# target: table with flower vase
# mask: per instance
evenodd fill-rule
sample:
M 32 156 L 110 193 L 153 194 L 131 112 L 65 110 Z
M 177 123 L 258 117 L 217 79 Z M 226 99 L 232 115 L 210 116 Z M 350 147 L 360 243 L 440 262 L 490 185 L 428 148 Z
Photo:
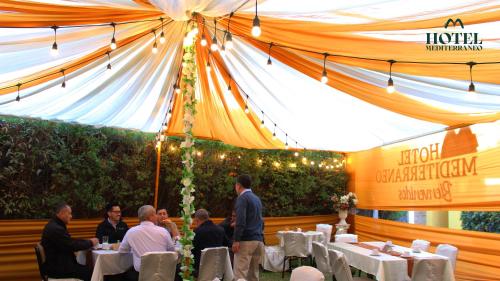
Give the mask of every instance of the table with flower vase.
M 401 257 L 393 254 L 408 252 L 412 253 L 410 258 L 416 260 L 420 259 L 435 260 L 442 259 L 446 260 L 442 281 L 455 281 L 452 265 L 447 257 L 425 252 L 414 253 L 410 248 L 394 245 L 392 248 L 392 254 L 380 252 L 379 256 L 372 256 L 372 248 L 377 248 L 381 250 L 385 244 L 384 242 L 372 242 L 352 243 L 336 242 L 328 244 L 328 249 L 333 249 L 342 252 L 345 256 L 349 265 L 362 271 L 375 276 L 378 281 L 406 281 L 411 280 L 411 268 L 413 261 L 409 264 L 410 260 L 406 258 Z

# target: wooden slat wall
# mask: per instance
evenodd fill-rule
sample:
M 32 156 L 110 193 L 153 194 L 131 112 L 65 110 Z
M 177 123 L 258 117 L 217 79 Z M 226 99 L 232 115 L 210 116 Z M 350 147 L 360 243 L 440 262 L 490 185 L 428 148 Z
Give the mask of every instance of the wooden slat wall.
M 500 234 L 469 231 L 410 224 L 379 219 L 375 219 L 361 216 L 356 216 L 355 220 L 356 226 L 356 233 L 361 241 L 385 241 L 390 240 L 399 245 L 410 246 L 413 239 L 423 239 L 431 242 L 431 251 L 434 252 L 435 248 L 438 244 L 451 244 L 455 246 L 459 249 L 457 265 L 455 272 L 457 281 L 500 281 Z
M 33 247 L 40 240 L 41 232 L 48 220 L 0 220 L 0 281 L 9 281 L 40 280 L 38 272 L 38 268 Z M 277 239 L 275 234 L 278 230 L 282 230 L 287 227 L 291 229 L 299 227 L 304 230 L 311 230 L 315 229 L 315 225 L 320 223 L 333 224 L 337 222 L 337 217 L 333 215 L 324 215 L 322 216 L 280 217 L 271 217 L 265 218 L 265 234 L 266 244 L 277 244 Z M 68 228 L 72 236 L 76 238 L 89 238 L 95 236 L 95 228 L 102 219 L 88 219 L 82 220 L 76 219 L 71 221 Z M 138 220 L 134 218 L 126 218 L 125 220 L 129 226 L 137 225 Z M 172 218 L 180 227 L 181 223 L 179 218 Z M 213 221 L 217 223 L 223 220 L 220 218 L 214 218 Z

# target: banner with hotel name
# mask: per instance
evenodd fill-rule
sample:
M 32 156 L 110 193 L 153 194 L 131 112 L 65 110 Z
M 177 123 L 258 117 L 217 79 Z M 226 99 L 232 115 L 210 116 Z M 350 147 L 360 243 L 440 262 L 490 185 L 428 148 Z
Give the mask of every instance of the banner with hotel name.
M 479 124 L 438 133 L 410 140 L 365 151 L 349 154 L 347 161 L 347 170 L 350 175 L 350 183 L 349 190 L 357 193 L 359 201 L 359 208 L 393 210 L 500 210 L 500 122 L 486 124 Z

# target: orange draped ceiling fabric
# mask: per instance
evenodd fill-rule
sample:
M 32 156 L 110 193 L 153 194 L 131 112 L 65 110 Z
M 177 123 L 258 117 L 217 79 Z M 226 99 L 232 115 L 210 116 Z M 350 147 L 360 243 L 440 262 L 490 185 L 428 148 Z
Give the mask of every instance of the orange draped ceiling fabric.
M 284 144 L 278 139 L 272 140 L 272 133 L 266 128 L 260 128 L 260 120 L 255 113 L 246 114 L 244 111 L 245 103 L 239 89 L 232 79 L 223 61 L 218 52 L 214 52 L 209 55 L 207 47 L 201 47 L 200 40 L 196 40 L 196 60 L 198 73 L 198 77 L 196 113 L 193 129 L 194 135 L 198 138 L 217 140 L 223 141 L 225 143 L 247 148 L 274 149 L 279 148 L 284 149 Z M 183 95 L 177 94 L 175 98 L 172 118 L 167 131 L 167 135 L 183 136 Z M 208 60 L 212 66 L 212 70 L 207 74 L 206 66 Z M 231 83 L 231 94 L 227 92 L 227 83 Z M 209 47 L 211 43 L 211 39 L 207 38 Z
M 10 13 L 3 13 L 0 17 L 0 27 L 43 27 L 52 26 L 94 24 L 140 20 L 159 18 L 161 16 L 165 16 L 162 12 L 151 6 L 146 6 L 130 8 L 120 7 L 111 7 L 95 5 L 81 6 L 83 5 L 73 6 L 68 6 L 45 3 L 32 2 L 28 1 L 0 0 L 0 6 L 2 11 L 12 12 Z

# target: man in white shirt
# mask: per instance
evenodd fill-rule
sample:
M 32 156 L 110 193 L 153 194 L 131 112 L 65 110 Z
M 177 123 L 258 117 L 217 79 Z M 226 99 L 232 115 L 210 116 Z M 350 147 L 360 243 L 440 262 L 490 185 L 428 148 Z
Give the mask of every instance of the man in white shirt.
M 138 278 L 141 262 L 141 256 L 147 252 L 160 251 L 174 251 L 174 243 L 173 243 L 170 235 L 166 229 L 156 225 L 157 217 L 154 207 L 149 205 L 144 205 L 138 209 L 138 216 L 140 223 L 139 225 L 131 228 L 127 231 L 118 251 L 122 253 L 127 253 L 132 252 L 133 256 L 133 263 L 134 267 L 126 273 L 126 280 L 138 280 Z

